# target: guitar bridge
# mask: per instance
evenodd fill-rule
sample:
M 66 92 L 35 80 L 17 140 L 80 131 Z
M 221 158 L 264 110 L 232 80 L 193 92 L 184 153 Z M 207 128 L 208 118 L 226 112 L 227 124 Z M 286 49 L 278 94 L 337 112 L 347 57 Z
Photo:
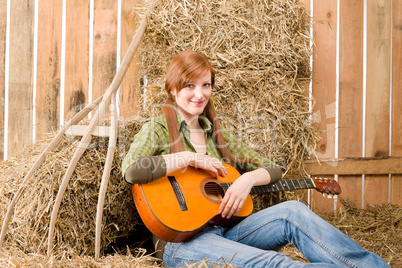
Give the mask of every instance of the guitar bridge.
M 174 176 L 168 176 L 169 181 L 172 187 L 178 202 L 181 210 L 184 211 L 188 211 L 188 210 L 184 196 L 177 181 Z

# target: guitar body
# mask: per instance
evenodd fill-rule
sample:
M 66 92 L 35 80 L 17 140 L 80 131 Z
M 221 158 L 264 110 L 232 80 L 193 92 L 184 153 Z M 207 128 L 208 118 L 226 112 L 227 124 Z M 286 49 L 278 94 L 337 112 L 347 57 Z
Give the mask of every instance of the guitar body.
M 232 166 L 224 164 L 227 171 L 227 176 L 216 179 L 211 173 L 204 170 L 189 166 L 157 180 L 153 182 L 145 184 L 135 184 L 132 188 L 134 200 L 139 214 L 147 228 L 155 235 L 161 239 L 170 242 L 182 242 L 192 237 L 209 225 L 231 226 L 242 220 L 253 212 L 253 202 L 250 194 L 249 195 L 240 211 L 229 219 L 222 218 L 219 212 L 220 202 L 224 195 L 226 190 L 240 175 L 238 171 Z M 341 193 L 341 189 L 339 185 L 335 180 L 331 180 L 319 178 L 306 178 L 304 179 L 280 180 L 267 185 L 255 186 L 251 190 L 251 194 L 256 194 L 289 190 L 310 189 L 314 189 L 324 194 L 333 195 L 337 195 Z
M 182 242 L 194 236 L 207 226 L 212 225 L 230 226 L 240 221 L 252 213 L 253 209 L 253 204 L 250 194 L 240 211 L 229 219 L 222 218 L 218 210 L 224 193 L 221 183 L 233 183 L 240 175 L 234 167 L 224 164 L 228 173 L 225 177 L 215 178 L 210 172 L 190 166 L 184 169 L 179 170 L 167 176 L 150 183 L 144 184 L 135 184 L 132 189 L 135 203 L 138 211 L 144 223 L 151 232 L 161 239 L 170 242 Z

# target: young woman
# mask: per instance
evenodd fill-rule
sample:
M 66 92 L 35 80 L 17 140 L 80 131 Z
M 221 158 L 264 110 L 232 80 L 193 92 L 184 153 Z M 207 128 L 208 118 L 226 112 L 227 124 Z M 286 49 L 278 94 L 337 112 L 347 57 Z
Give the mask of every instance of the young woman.
M 227 190 L 221 202 L 219 210 L 223 218 L 230 218 L 240 210 L 253 186 L 264 185 L 281 179 L 281 169 L 271 161 L 262 157 L 245 145 L 235 141 L 227 131 L 221 128 L 210 97 L 214 86 L 215 72 L 205 55 L 192 51 L 184 51 L 177 54 L 172 60 L 168 69 L 165 86 L 168 97 L 163 107 L 163 116 L 148 119 L 136 135 L 128 153 L 123 161 L 122 171 L 125 179 L 130 184 L 151 182 L 189 165 L 193 165 L 211 172 L 217 177 L 227 175 L 223 163 L 228 163 L 236 167 L 242 174 Z M 194 237 L 182 243 L 167 243 L 164 250 L 163 258 L 165 265 L 172 267 L 182 266 L 207 259 L 210 265 L 229 263 L 236 267 L 373 267 L 389 267 L 379 256 L 362 248 L 350 238 L 319 217 L 303 204 L 296 201 L 287 201 L 263 210 L 251 215 L 233 227 L 227 228 L 216 226 L 208 227 Z M 288 243 L 295 245 L 310 262 L 306 264 L 295 261 L 278 251 Z

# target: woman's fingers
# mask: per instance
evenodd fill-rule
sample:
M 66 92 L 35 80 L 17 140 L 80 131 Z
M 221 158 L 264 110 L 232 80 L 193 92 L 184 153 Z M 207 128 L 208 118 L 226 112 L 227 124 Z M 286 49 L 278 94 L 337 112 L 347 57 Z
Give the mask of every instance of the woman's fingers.
M 218 159 L 214 157 L 208 156 L 210 155 L 201 154 L 197 154 L 196 157 L 195 161 L 195 165 L 200 168 L 210 171 L 214 173 L 216 178 L 218 178 L 220 174 L 222 176 L 226 176 L 227 174 L 225 167 L 222 162 Z
M 219 212 L 220 212 L 222 217 L 225 218 L 228 212 L 230 205 L 229 207 L 228 200 L 224 197 L 221 201 L 221 203 L 219 208 Z
M 223 164 L 224 163 L 220 163 L 220 165 L 219 163 L 217 168 L 216 166 L 217 173 L 219 173 L 222 177 L 223 175 L 223 177 L 227 175 L 227 171 Z M 218 176 L 217 177 L 218 179 Z
M 228 195 L 225 195 L 224 199 L 222 199 L 219 210 L 220 213 L 223 218 L 229 218 L 234 215 L 235 215 L 239 212 L 242 207 L 244 203 L 244 200 L 241 198 Z
M 240 176 L 239 178 L 235 180 L 233 184 L 229 187 L 225 194 L 224 198 L 222 200 L 219 209 L 220 214 L 221 212 L 222 217 L 230 218 L 232 216 L 237 214 L 240 210 L 244 204 L 250 192 L 252 185 L 251 181 L 244 176 Z
M 219 174 L 224 177 L 225 176 L 227 175 L 227 171 L 223 163 L 217 159 L 215 157 L 215 159 L 219 161 L 215 163 L 214 162 L 214 166 Z

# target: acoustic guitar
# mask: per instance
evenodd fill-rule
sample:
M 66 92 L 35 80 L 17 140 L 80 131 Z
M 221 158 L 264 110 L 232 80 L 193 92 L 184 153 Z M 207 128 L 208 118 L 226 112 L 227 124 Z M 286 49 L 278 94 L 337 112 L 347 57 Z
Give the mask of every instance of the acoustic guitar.
M 209 225 L 213 225 L 230 226 L 235 224 L 251 214 L 253 210 L 253 202 L 251 196 L 249 195 L 240 211 L 235 215 L 228 219 L 222 218 L 218 210 L 220 205 L 220 202 L 226 191 L 230 186 L 240 175 L 238 171 L 232 166 L 225 164 L 228 174 L 224 177 L 217 179 L 210 172 L 197 168 L 191 166 L 177 171 L 167 176 L 150 183 L 144 184 L 135 184 L 132 189 L 135 204 L 141 218 L 148 229 L 159 238 L 169 242 L 182 242 L 192 237 Z M 336 195 L 341 193 L 341 189 L 337 182 L 333 180 L 312 178 L 307 178 L 303 179 L 298 179 L 282 180 L 266 185 L 253 187 L 250 194 L 255 194 L 282 191 L 304 189 L 315 189 L 323 193 Z

